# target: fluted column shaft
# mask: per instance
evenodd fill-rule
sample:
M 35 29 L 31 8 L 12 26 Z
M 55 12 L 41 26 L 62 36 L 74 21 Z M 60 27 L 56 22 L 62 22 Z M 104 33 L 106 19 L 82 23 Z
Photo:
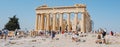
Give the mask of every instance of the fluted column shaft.
M 67 28 L 69 32 L 70 30 L 70 13 L 67 13 Z
M 40 27 L 41 25 L 41 30 L 44 30 L 44 14 L 41 14 L 41 24 Z
M 61 13 L 59 14 L 60 18 L 60 22 L 61 32 L 63 29 L 63 13 Z
M 81 25 L 81 32 L 85 33 L 86 31 L 86 27 L 85 23 L 86 25 L 85 20 L 85 13 L 83 13 L 85 12 L 81 13 L 82 18 Z
M 40 30 L 40 29 L 41 25 L 40 27 L 41 21 L 41 15 L 39 13 L 38 18 L 38 30 Z
M 77 31 L 77 27 L 76 29 L 78 22 L 78 13 L 75 13 L 75 31 Z
M 56 14 L 55 13 L 51 15 L 53 15 L 53 31 L 56 31 Z
M 37 32 L 38 28 L 38 21 L 39 17 L 37 13 L 36 18 L 36 24 L 35 29 Z
M 45 30 L 49 31 L 50 29 L 50 15 L 48 13 L 46 17 L 48 18 L 46 18 L 47 20 L 47 28 L 46 26 L 47 29 Z

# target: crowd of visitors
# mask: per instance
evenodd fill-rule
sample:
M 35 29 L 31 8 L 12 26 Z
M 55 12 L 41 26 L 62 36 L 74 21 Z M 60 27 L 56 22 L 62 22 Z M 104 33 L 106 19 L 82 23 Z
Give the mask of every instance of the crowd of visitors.
M 110 31 L 109 35 L 108 32 L 104 29 L 105 30 L 101 29 L 98 29 L 100 30 L 96 33 L 98 34 L 97 37 L 96 43 L 102 44 L 106 44 L 107 43 L 106 40 L 107 42 L 106 35 L 114 36 L 114 32 L 112 31 Z
M 81 38 L 80 38 L 80 36 L 82 33 L 79 33 L 78 31 L 67 31 L 67 30 L 63 31 L 62 29 L 61 31 L 42 31 L 40 30 L 40 31 L 35 31 L 34 30 L 30 32 L 33 33 L 32 35 L 34 35 L 34 36 L 43 36 L 44 37 L 45 36 L 45 37 L 51 37 L 52 40 L 54 40 L 56 36 L 56 34 L 64 34 L 65 38 L 67 35 L 70 35 L 71 36 L 71 39 L 73 42 L 77 42 L 80 41 Z M 97 32 L 97 40 L 96 40 L 96 43 L 99 43 L 99 44 L 105 44 L 106 43 L 106 40 L 105 37 L 107 35 L 107 31 L 106 30 L 101 29 Z M 5 29 L 0 30 L 0 37 L 1 39 L 5 39 L 6 41 L 7 38 L 9 33 L 9 30 Z M 18 33 L 20 32 L 17 29 L 14 31 L 14 36 L 18 36 L 19 34 Z M 113 31 L 110 31 L 110 34 L 112 36 L 114 35 L 114 32 Z M 84 36 L 82 35 L 82 37 Z M 38 34 L 36 35 L 36 34 Z M 83 33 L 84 34 L 84 33 Z

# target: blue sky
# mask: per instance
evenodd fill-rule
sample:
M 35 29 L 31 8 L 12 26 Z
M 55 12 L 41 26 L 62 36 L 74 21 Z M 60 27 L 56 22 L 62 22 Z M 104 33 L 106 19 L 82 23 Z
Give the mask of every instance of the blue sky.
M 119 23 L 120 17 L 120 0 L 0 0 L 0 29 L 4 28 L 4 25 L 8 22 L 9 18 L 7 17 L 13 17 L 11 16 L 17 15 L 17 16 L 19 19 L 20 24 L 21 28 L 22 29 L 24 30 L 26 28 L 30 30 L 31 28 L 31 30 L 34 29 L 35 19 L 36 14 L 35 13 L 35 8 L 44 4 L 46 4 L 51 7 L 58 6 L 73 6 L 75 4 L 85 4 L 87 5 L 87 9 L 89 13 L 90 14 L 92 19 L 94 22 L 94 29 L 102 28 L 106 28 L 109 32 L 111 30 L 115 31 L 120 32 L 120 21 Z

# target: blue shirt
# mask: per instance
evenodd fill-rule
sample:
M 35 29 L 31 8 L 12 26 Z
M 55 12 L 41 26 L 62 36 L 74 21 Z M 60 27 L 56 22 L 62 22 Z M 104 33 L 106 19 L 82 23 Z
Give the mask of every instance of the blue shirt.
M 5 36 L 6 35 L 8 34 L 8 30 L 5 29 L 4 32 Z

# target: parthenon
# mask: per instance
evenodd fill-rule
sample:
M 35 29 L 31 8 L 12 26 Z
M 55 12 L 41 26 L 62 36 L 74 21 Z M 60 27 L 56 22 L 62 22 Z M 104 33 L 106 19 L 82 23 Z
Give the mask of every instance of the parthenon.
M 88 32 L 90 32 L 92 29 L 92 22 L 91 24 L 92 21 L 88 12 L 86 9 L 86 5 L 84 4 L 76 4 L 73 6 L 66 6 L 62 7 L 64 6 L 60 7 L 49 7 L 46 5 L 40 6 L 36 8 L 36 19 L 35 30 L 38 31 L 40 30 L 45 31 L 52 31 L 50 30 L 55 31 L 61 30 L 62 31 L 66 30 L 71 31 L 77 31 L 78 26 L 77 28 L 78 25 L 80 30 L 80 32 L 85 32 L 83 33 Z M 81 18 L 79 20 L 78 17 L 79 15 L 77 14 L 81 14 Z M 71 16 L 71 13 L 74 13 L 74 17 L 71 18 L 72 14 Z M 67 16 L 67 20 L 62 18 L 65 18 L 62 16 Z M 75 20 L 70 20 L 73 18 Z

